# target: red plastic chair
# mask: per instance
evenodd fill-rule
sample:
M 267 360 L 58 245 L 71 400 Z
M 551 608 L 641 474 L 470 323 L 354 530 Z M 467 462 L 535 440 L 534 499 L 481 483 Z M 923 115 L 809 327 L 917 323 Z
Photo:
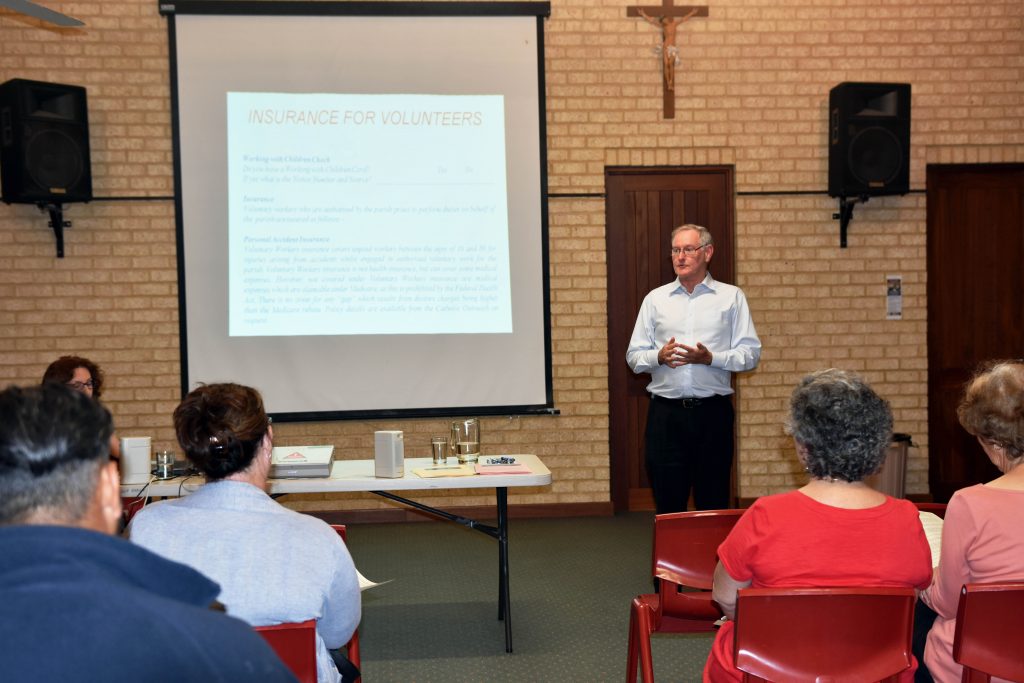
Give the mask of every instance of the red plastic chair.
M 921 502 L 914 503 L 920 512 L 929 512 L 934 514 L 941 518 L 944 518 L 945 512 L 947 507 L 947 503 Z
M 353 634 L 350 640 L 346 645 L 346 655 L 350 662 L 357 668 L 361 669 L 360 646 L 358 628 Z M 339 524 L 332 525 L 332 527 L 347 545 L 347 539 L 346 526 Z M 355 680 L 361 682 L 361 678 Z
M 123 511 L 122 516 L 125 524 L 129 523 L 136 513 L 140 511 L 145 506 L 146 498 L 144 497 L 121 497 Z
M 254 627 L 264 637 L 282 660 L 301 682 L 317 683 L 316 647 L 315 642 L 315 619 L 299 623 L 289 623 L 270 626 Z M 358 630 L 356 630 L 345 647 L 347 659 L 360 669 L 360 655 Z M 346 525 L 331 525 L 343 541 L 347 541 Z
M 963 683 L 987 683 L 993 676 L 1014 681 L 1024 681 L 1024 657 L 1021 653 L 1021 635 L 1024 631 L 1024 581 L 1011 582 L 966 584 L 962 589 L 958 608 L 953 647 L 953 659 L 964 666 L 962 679 Z
M 292 623 L 255 627 L 255 629 L 268 643 L 301 683 L 317 683 L 316 643 L 315 645 L 316 624 L 315 620 L 308 620 L 300 623 Z
M 714 623 L 722 614 L 710 598 L 714 571 L 717 564 L 717 550 L 744 511 L 740 510 L 717 510 L 661 514 L 655 516 L 653 554 L 653 574 L 659 581 L 659 594 L 640 594 L 631 602 L 626 683 L 635 683 L 638 659 L 643 683 L 652 683 L 654 679 L 650 637 L 651 633 L 697 633 L 714 631 Z M 683 588 L 698 590 L 679 590 Z
M 865 683 L 877 681 L 895 681 L 913 665 L 911 647 L 915 591 L 911 588 L 783 588 L 741 589 L 738 594 L 734 639 L 734 663 L 744 674 L 744 681 L 829 681 L 833 683 Z

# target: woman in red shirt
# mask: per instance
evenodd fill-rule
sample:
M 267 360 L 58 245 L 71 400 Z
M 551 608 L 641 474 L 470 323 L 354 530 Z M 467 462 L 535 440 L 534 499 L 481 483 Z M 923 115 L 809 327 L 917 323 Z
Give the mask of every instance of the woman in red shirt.
M 804 378 L 792 394 L 787 430 L 794 438 L 798 457 L 811 479 L 799 490 L 760 498 L 747 510 L 718 550 L 719 562 L 715 574 L 713 595 L 727 617 L 714 642 L 704 672 L 704 681 L 742 681 L 742 673 L 733 666 L 733 632 L 737 592 L 746 587 L 814 587 L 863 586 L 926 587 L 931 579 L 930 551 L 915 506 L 908 501 L 894 499 L 869 487 L 863 480 L 881 467 L 892 435 L 892 415 L 888 404 L 861 379 L 852 373 L 832 369 L 816 372 Z M 914 679 L 912 669 L 905 680 Z

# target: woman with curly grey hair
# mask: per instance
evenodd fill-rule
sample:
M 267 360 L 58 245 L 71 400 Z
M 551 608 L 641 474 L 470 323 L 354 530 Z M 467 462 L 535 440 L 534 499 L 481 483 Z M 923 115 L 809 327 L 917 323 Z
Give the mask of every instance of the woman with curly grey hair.
M 790 416 L 786 424 L 787 431 L 794 438 L 800 460 L 813 480 L 838 480 L 849 483 L 858 482 L 878 471 L 884 460 L 891 439 L 893 420 L 888 404 L 857 376 L 838 370 L 824 370 L 805 377 L 792 395 Z
M 748 587 L 810 587 L 877 586 L 925 588 L 931 579 L 931 554 L 914 505 L 908 501 L 891 498 L 867 486 L 863 478 L 879 470 L 892 436 L 892 415 L 888 404 L 856 374 L 830 368 L 805 376 L 792 394 L 787 430 L 794 438 L 797 456 L 810 476 L 809 483 L 796 491 L 759 498 L 743 515 L 718 550 L 719 561 L 715 574 L 713 596 L 727 618 L 717 634 L 704 671 L 704 681 L 742 681 L 742 674 L 733 664 L 733 626 L 738 590 Z M 913 672 L 909 670 L 903 680 L 913 680 Z
M 945 512 L 939 563 L 932 584 L 919 597 L 938 614 L 928 634 L 923 660 L 934 680 L 944 683 L 961 680 L 962 667 L 953 660 L 952 653 L 956 615 L 961 586 L 967 583 L 999 581 L 1024 578 L 1024 526 L 1020 521 L 1024 505 L 1024 361 L 999 361 L 986 366 L 968 383 L 957 411 L 960 423 L 968 433 L 975 436 L 985 454 L 1003 474 L 992 481 L 962 489 L 952 496 Z

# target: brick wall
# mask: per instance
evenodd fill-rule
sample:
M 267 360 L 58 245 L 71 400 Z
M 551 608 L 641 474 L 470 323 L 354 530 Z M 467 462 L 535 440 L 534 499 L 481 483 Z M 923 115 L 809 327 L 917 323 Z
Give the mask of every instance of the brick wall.
M 663 120 L 658 32 L 642 19 L 626 18 L 625 2 L 554 0 L 546 27 L 548 100 L 552 333 L 557 417 L 483 418 L 486 449 L 540 453 L 555 474 L 552 487 L 511 495 L 514 503 L 600 503 L 609 497 L 603 174 L 606 165 L 733 165 L 736 179 L 737 281 L 746 290 L 765 348 L 761 367 L 740 381 L 740 495 L 747 498 L 789 488 L 802 480 L 781 423 L 790 389 L 803 372 L 834 365 L 860 371 L 894 404 L 897 430 L 913 434 L 908 491 L 927 492 L 925 195 L 873 199 L 854 214 L 848 249 L 839 250 L 835 202 L 825 197 L 827 94 L 838 81 L 909 81 L 913 87 L 911 187 L 923 190 L 926 163 L 1024 162 L 1024 5 L 1017 0 L 967 0 L 957 3 L 914 0 L 723 0 L 709 5 L 710 17 L 693 19 L 680 27 L 675 120 Z M 85 20 L 85 30 L 56 30 L 0 9 L 0 81 L 17 77 L 87 86 L 96 201 L 68 209 L 67 258 L 57 260 L 45 217 L 33 206 L 0 206 L 0 375 L 4 382 L 34 383 L 55 356 L 75 352 L 100 362 L 109 377 L 105 397 L 122 435 L 152 434 L 156 447 L 172 446 L 170 416 L 179 394 L 177 307 L 166 24 L 153 0 L 112 0 L 102 3 L 49 1 L 47 5 Z M 343 455 L 369 456 L 375 429 L 403 429 L 411 451 L 444 428 L 442 419 L 274 425 L 279 442 L 333 441 Z M 306 497 L 295 505 L 309 510 L 386 506 L 370 496 Z M 885 277 L 895 273 L 904 277 L 904 318 L 884 320 Z M 487 504 L 489 496 L 435 494 L 438 503 Z

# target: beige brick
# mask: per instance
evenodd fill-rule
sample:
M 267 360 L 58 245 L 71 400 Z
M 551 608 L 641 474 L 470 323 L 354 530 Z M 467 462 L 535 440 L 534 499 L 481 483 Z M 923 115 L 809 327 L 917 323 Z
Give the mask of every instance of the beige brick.
M 911 81 L 914 94 L 911 185 L 921 190 L 930 163 L 1021 163 L 1024 159 L 1024 46 L 1020 3 L 873 1 L 867 5 L 799 0 L 758 3 L 730 0 L 680 27 L 675 119 L 662 119 L 662 82 L 654 28 L 625 14 L 624 5 L 598 0 L 556 0 L 545 26 L 550 208 L 552 325 L 555 395 L 562 416 L 484 420 L 495 446 L 544 454 L 556 478 L 551 489 L 512 493 L 513 502 L 558 503 L 605 501 L 609 497 L 604 184 L 605 166 L 729 164 L 735 171 L 736 266 L 739 284 L 746 289 L 766 350 L 759 370 L 740 379 L 739 494 L 746 498 L 791 488 L 803 481 L 781 424 L 789 391 L 801 374 L 831 363 L 862 371 L 883 387 L 894 407 L 898 428 L 912 432 L 920 448 L 910 449 L 908 487 L 913 494 L 927 491 L 925 200 L 922 194 L 875 199 L 857 210 L 847 250 L 839 250 L 835 201 L 825 197 L 828 89 L 842 80 Z M 0 82 L 14 76 L 87 85 L 96 196 L 154 196 L 151 201 L 103 201 L 73 207 L 64 261 L 53 259 L 53 236 L 34 207 L 0 205 L 0 368 L 8 381 L 35 382 L 55 354 L 71 351 L 94 357 L 109 371 L 108 401 L 120 430 L 149 435 L 171 445 L 170 413 L 179 388 L 176 272 L 173 207 L 166 19 L 146 0 L 75 3 L 72 13 L 86 20 L 88 28 L 64 35 L 0 20 Z M 335 442 L 343 453 L 370 453 L 367 423 L 281 424 L 279 436 Z M 301 509 L 380 508 L 384 504 L 369 496 L 304 496 L 293 504 Z M 904 275 L 904 320 L 884 321 L 884 277 L 891 272 Z M 384 421 L 421 443 L 445 421 Z M 440 504 L 493 504 L 483 495 L 442 492 L 430 496 Z M 552 446 L 539 437 L 558 430 L 570 437 Z M 884 352 L 894 337 L 901 350 L 898 358 Z M 559 192 L 594 194 L 586 199 L 558 197 Z

